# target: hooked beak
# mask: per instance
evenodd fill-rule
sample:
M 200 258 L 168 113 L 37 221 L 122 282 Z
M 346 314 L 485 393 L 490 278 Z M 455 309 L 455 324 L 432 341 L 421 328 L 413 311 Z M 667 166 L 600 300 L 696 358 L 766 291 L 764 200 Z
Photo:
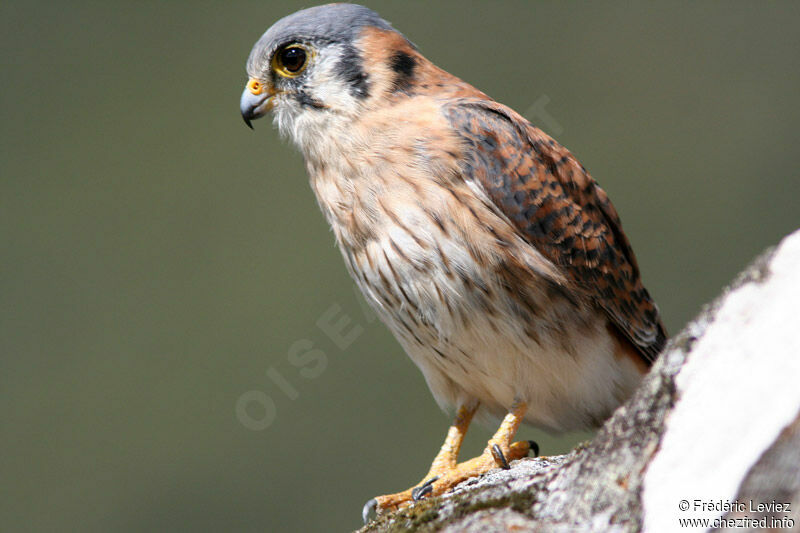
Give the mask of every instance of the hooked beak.
M 273 98 L 275 93 L 272 87 L 256 79 L 250 78 L 242 94 L 240 102 L 240 109 L 243 119 L 247 126 L 253 129 L 251 121 L 259 118 L 265 115 L 274 105 Z

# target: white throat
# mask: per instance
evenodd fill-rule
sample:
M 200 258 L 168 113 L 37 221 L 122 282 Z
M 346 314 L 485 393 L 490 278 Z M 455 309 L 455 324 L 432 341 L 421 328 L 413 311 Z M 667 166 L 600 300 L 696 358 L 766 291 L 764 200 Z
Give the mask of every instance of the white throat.
M 280 95 L 276 97 L 274 111 L 274 122 L 282 135 L 291 140 L 308 160 L 324 161 L 335 146 L 342 148 L 352 134 L 352 123 L 362 110 L 363 101 L 353 95 L 350 86 L 337 70 L 344 55 L 343 47 L 336 45 L 332 45 L 319 50 L 309 67 L 309 76 L 302 88 L 316 101 L 320 102 L 324 107 L 320 109 L 303 105 L 290 95 Z

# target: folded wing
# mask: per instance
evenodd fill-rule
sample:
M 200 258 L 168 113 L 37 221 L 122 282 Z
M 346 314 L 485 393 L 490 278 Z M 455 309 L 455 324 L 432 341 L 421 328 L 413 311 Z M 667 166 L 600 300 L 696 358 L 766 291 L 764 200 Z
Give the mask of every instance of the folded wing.
M 444 106 L 444 113 L 465 144 L 465 157 L 462 163 L 463 178 L 480 183 L 497 209 L 511 221 L 523 238 L 562 270 L 574 289 L 585 295 L 606 313 L 619 332 L 633 344 L 647 363 L 652 363 L 666 342 L 666 334 L 656 306 L 641 281 L 638 266 L 629 242 L 622 230 L 619 216 L 605 193 L 571 153 L 511 109 L 490 100 L 464 98 Z

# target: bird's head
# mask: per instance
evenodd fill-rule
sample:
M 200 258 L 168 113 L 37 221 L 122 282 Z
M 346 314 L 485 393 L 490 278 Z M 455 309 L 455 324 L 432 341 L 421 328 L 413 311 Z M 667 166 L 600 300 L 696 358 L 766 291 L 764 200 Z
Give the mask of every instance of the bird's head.
M 254 45 L 247 63 L 248 82 L 242 94 L 240 105 L 242 116 L 247 125 L 272 110 L 279 129 L 302 146 L 304 138 L 311 142 L 316 134 L 325 133 L 332 124 L 344 124 L 397 86 L 398 76 L 412 77 L 415 63 L 421 59 L 413 45 L 371 9 L 352 4 L 331 4 L 298 11 L 276 22 Z

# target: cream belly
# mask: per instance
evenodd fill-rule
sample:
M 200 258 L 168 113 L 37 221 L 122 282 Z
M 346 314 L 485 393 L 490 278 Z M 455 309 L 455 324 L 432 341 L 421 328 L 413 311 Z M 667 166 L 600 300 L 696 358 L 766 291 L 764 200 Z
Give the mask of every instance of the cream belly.
M 452 360 L 441 357 L 438 352 L 446 353 L 446 346 L 437 347 L 438 351 L 428 348 L 405 345 L 407 352 L 421 369 L 438 403 L 445 408 L 463 403 L 465 399 L 476 398 L 485 407 L 486 413 L 494 418 L 502 417 L 511 407 L 516 398 L 528 404 L 526 420 L 536 426 L 555 432 L 596 428 L 630 395 L 641 379 L 641 374 L 629 359 L 614 357 L 611 338 L 605 332 L 605 326 L 600 326 L 596 334 L 584 336 L 579 342 L 584 346 L 577 358 L 565 354 L 556 348 L 532 345 L 524 352 L 503 336 L 494 336 L 490 343 L 472 344 L 473 353 L 467 357 L 462 349 L 457 347 Z M 475 337 L 468 331 L 464 331 L 464 338 Z
M 346 262 L 365 297 L 423 373 L 434 396 L 442 408 L 449 409 L 473 400 L 481 401 L 482 414 L 500 418 L 517 399 L 528 403 L 527 421 L 552 432 L 596 428 L 629 396 L 641 379 L 641 373 L 632 360 L 616 352 L 620 348 L 609 332 L 604 314 L 548 290 L 543 280 L 530 279 L 525 287 L 515 287 L 537 302 L 535 315 L 511 296 L 490 268 L 476 263 L 454 242 L 435 252 L 403 237 L 402 231 L 390 231 L 391 241 L 371 241 L 359 252 L 344 250 Z M 440 253 L 445 254 L 447 264 L 441 261 Z

